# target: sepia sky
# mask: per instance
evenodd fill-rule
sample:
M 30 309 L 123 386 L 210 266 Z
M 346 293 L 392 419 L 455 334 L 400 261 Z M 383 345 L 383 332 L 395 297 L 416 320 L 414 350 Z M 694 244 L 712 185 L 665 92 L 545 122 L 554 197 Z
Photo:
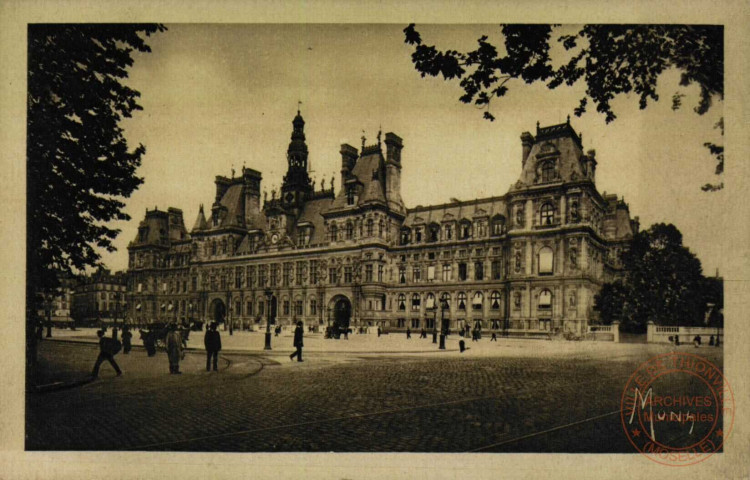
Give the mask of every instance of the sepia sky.
M 262 190 L 278 189 L 287 165 L 285 156 L 299 99 L 316 187 L 335 176 L 338 190 L 341 142 L 359 147 L 364 130 L 368 145 L 375 142 L 379 126 L 404 138 L 402 196 L 408 207 L 505 194 L 521 172 L 521 132 L 535 132 L 537 120 L 544 126 L 564 122 L 582 95 L 582 86 L 549 91 L 543 86 L 511 82 L 509 95 L 492 103 L 493 122 L 482 119 L 482 111 L 457 101 L 462 92 L 457 82 L 421 77 L 413 67 L 402 29 L 407 25 L 211 25 L 167 24 L 168 30 L 147 40 L 153 52 L 137 56 L 127 84 L 140 91 L 143 110 L 123 124 L 132 149 L 141 142 L 148 148 L 139 172 L 146 182 L 126 202 L 132 221 L 115 224 L 123 231 L 114 244 L 119 250 L 102 258 L 113 271 L 127 268 L 127 245 L 134 237 L 146 209 L 175 207 L 183 209 L 187 229 L 191 230 L 201 203 L 209 210 L 215 196 L 214 176 L 240 172 L 243 165 L 263 172 Z M 618 118 L 608 126 L 593 108 L 581 118 L 571 117 L 572 126 L 583 135 L 584 150 L 597 150 L 597 189 L 623 196 L 644 229 L 656 222 L 672 222 L 683 232 L 685 244 L 699 256 L 707 275 L 722 267 L 722 250 L 715 236 L 734 220 L 723 207 L 726 192 L 703 193 L 699 186 L 714 181 L 714 162 L 702 144 L 720 138 L 713 126 L 724 111 L 719 100 L 705 116 L 696 115 L 697 87 L 687 88 L 682 110 L 671 110 L 671 95 L 677 91 L 678 73 L 669 71 L 659 80 L 661 101 L 639 111 L 636 97 L 621 98 L 612 103 Z M 499 26 L 417 25 L 425 43 L 444 49 L 471 50 L 483 33 L 497 46 L 502 42 Z

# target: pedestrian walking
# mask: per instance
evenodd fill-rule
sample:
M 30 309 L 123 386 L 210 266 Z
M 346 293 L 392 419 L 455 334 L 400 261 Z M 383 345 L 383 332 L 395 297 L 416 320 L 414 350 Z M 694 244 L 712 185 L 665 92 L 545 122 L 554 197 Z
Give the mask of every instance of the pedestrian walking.
M 492 332 L 491 340 L 489 341 L 497 341 L 497 337 L 496 332 Z
M 182 374 L 179 370 L 179 363 L 182 352 L 182 340 L 176 324 L 172 323 L 169 326 L 169 330 L 166 336 L 166 348 L 168 356 L 170 368 L 170 374 Z
M 148 356 L 150 357 L 155 356 L 156 352 L 156 340 L 155 338 L 156 334 L 150 328 L 147 330 L 140 330 L 139 332 Z
M 294 333 L 294 338 L 293 345 L 296 349 L 296 351 L 290 355 L 290 360 L 294 361 L 293 360 L 296 355 L 298 362 L 302 362 L 303 332 L 303 325 L 302 321 L 298 321 Z
M 98 378 L 98 375 L 101 364 L 106 360 L 111 364 L 118 376 L 122 375 L 122 372 L 117 363 L 115 362 L 114 357 L 119 351 L 121 347 L 121 343 L 117 340 L 110 338 L 104 337 L 104 331 L 98 329 L 97 334 L 99 341 L 100 352 L 93 368 L 92 375 L 93 379 Z
M 213 363 L 213 370 L 218 372 L 218 354 L 221 349 L 221 342 L 220 333 L 217 329 L 217 325 L 214 321 L 206 331 L 204 338 L 204 344 L 207 354 L 206 367 L 206 371 L 210 371 L 211 363 Z M 214 362 L 211 362 L 212 358 Z
M 712 335 L 711 334 L 709 342 L 709 346 L 714 346 L 714 336 Z
M 698 335 L 696 335 L 693 340 L 694 346 L 696 348 L 698 348 L 701 344 L 701 337 Z
M 410 327 L 407 326 L 406 334 L 406 338 L 409 339 L 411 338 L 411 332 Z
M 377 329 L 377 336 L 380 337 L 381 335 L 381 328 L 378 324 Z
M 427 338 L 427 334 L 424 328 L 421 329 L 420 338 Z
M 125 326 L 123 326 L 121 337 L 122 336 L 123 353 L 128 355 L 132 347 L 131 341 L 132 335 L 129 328 L 126 324 Z

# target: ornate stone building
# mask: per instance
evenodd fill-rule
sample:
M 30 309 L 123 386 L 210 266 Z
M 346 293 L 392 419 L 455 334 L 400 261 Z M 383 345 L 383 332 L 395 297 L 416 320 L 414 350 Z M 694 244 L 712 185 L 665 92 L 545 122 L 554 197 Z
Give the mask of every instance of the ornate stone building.
M 584 153 L 581 139 L 569 122 L 522 133 L 521 176 L 505 195 L 408 209 L 400 197 L 403 140 L 391 132 L 373 145 L 341 145 L 341 178 L 338 188 L 313 185 L 308 173 L 308 153 L 304 133 L 304 121 L 298 111 L 287 155 L 288 167 L 281 190 L 261 199 L 261 173 L 244 167 L 240 178 L 215 177 L 216 196 L 209 212 L 202 207 L 190 233 L 186 232 L 181 209 L 147 211 L 136 239 L 129 245 L 129 316 L 138 322 L 230 320 L 236 326 L 264 325 L 269 307 L 282 326 L 301 320 L 308 325 L 381 325 L 389 329 L 432 329 L 444 319 L 454 329 L 469 325 L 511 333 L 582 332 L 592 318 L 593 297 L 603 282 L 618 274 L 617 253 L 638 229 L 637 217 L 631 221 L 627 205 L 615 195 L 600 195 L 595 186 L 596 159 L 594 150 Z

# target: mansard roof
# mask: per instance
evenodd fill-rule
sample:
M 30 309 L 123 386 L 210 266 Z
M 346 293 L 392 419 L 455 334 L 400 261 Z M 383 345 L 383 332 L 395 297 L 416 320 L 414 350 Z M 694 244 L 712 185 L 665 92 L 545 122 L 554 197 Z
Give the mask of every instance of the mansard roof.
M 507 206 L 504 197 L 490 197 L 467 201 L 453 201 L 449 203 L 431 206 L 420 206 L 407 210 L 407 215 L 403 226 L 410 227 L 417 225 L 427 225 L 431 223 L 441 223 L 447 221 L 473 220 L 473 218 L 486 216 L 491 217 L 499 214 L 507 217 Z

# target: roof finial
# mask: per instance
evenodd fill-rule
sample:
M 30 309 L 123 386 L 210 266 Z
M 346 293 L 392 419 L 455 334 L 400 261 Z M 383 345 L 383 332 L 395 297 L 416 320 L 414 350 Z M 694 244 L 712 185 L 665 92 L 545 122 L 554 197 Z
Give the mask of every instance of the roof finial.
M 383 125 L 380 125 L 377 137 L 378 143 L 378 147 L 382 146 L 381 145 L 382 126 Z
M 364 134 L 365 132 L 363 128 L 362 132 L 363 134 L 361 138 L 362 144 L 362 150 L 364 150 L 365 146 L 365 144 L 366 138 Z
M 335 175 L 336 174 L 332 175 L 331 182 L 330 181 L 331 190 L 334 191 L 334 181 Z
M 231 166 L 231 178 L 233 179 L 235 175 L 235 171 L 233 163 Z
M 570 116 L 568 113 L 567 118 L 567 124 L 570 124 Z
M 299 99 L 298 102 L 298 109 L 297 114 L 300 115 L 300 107 L 302 103 Z
M 538 134 L 540 127 L 540 123 L 538 120 L 536 125 L 537 131 Z

